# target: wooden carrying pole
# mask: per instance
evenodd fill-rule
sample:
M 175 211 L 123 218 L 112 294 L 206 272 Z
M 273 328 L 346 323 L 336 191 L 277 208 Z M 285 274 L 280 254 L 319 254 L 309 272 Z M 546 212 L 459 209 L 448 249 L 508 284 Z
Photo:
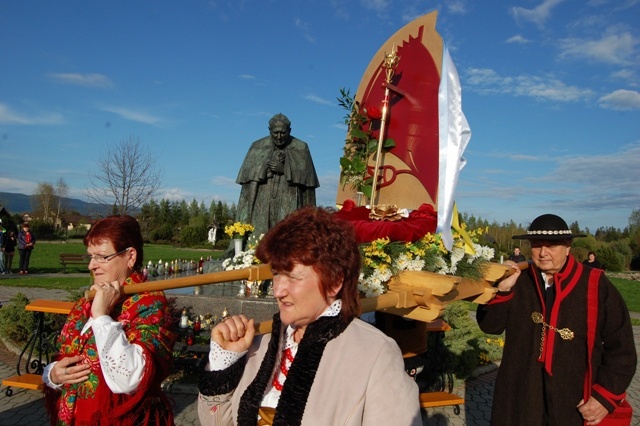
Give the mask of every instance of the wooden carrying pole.
M 484 279 L 489 282 L 494 283 L 506 278 L 512 275 L 515 271 L 514 269 L 505 264 L 489 263 L 487 267 L 484 272 Z M 522 271 L 528 269 L 531 263 L 530 261 L 524 261 L 517 263 L 518 270 L 519 269 Z
M 122 292 L 126 295 L 155 291 L 162 291 L 172 289 L 236 281 L 242 280 L 255 281 L 270 279 L 272 276 L 270 265 L 266 264 L 261 264 L 242 269 L 216 272 L 158 281 L 149 281 L 123 287 Z M 90 301 L 95 295 L 95 291 L 88 291 L 84 294 Z
M 159 291 L 203 285 L 242 280 L 256 281 L 269 279 L 273 277 L 269 264 L 261 264 L 238 270 L 224 271 L 160 281 L 151 281 L 123 287 L 122 291 L 126 295 L 152 291 Z M 362 313 L 388 309 L 401 308 L 408 303 L 412 305 L 420 305 L 418 293 L 414 292 L 412 287 L 395 287 L 387 293 L 378 296 L 361 299 L 361 309 Z M 514 270 L 505 264 L 489 263 L 485 273 L 485 285 L 488 286 L 513 274 Z M 424 277 L 420 280 L 425 287 L 430 287 L 430 284 L 436 285 L 435 280 L 460 279 L 453 276 L 443 276 L 424 272 Z M 255 323 L 256 334 L 262 334 L 270 333 L 272 328 L 272 320 Z M 526 270 L 531 262 L 525 261 L 517 264 L 520 270 Z M 95 295 L 95 291 L 87 291 L 84 296 L 91 300 Z M 406 275 L 421 274 L 419 271 Z M 442 286 L 442 282 L 437 285 Z

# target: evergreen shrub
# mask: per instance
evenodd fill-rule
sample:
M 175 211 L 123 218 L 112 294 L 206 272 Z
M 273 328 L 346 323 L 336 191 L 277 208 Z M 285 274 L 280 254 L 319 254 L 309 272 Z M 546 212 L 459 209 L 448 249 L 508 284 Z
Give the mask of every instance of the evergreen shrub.
M 0 310 L 0 337 L 11 340 L 10 341 L 19 346 L 23 346 L 32 335 L 36 327 L 36 322 L 34 312 L 24 310 L 26 306 L 31 301 L 22 293 L 17 293 L 10 301 L 10 303 L 4 304 Z M 65 315 L 51 314 L 44 314 L 44 330 L 50 336 L 55 336 L 61 329 L 66 319 Z
M 470 309 L 474 309 L 477 305 L 467 302 L 457 302 L 447 305 L 443 318 L 453 329 L 444 333 L 444 340 L 445 354 L 440 356 L 441 365 L 434 366 L 434 368 L 442 368 L 451 373 L 459 380 L 464 380 L 470 377 L 479 366 L 501 360 L 504 341 L 504 337 L 485 334 L 479 328 L 475 320 L 470 313 Z M 428 352 L 433 349 L 434 339 L 429 339 L 430 346 Z
M 25 306 L 29 303 L 29 299 L 22 293 L 17 293 L 10 301 L 10 303 L 4 304 L 0 311 L 0 335 L 4 338 L 8 339 L 13 342 L 18 344 L 26 342 L 34 328 L 35 324 L 33 312 L 25 311 Z

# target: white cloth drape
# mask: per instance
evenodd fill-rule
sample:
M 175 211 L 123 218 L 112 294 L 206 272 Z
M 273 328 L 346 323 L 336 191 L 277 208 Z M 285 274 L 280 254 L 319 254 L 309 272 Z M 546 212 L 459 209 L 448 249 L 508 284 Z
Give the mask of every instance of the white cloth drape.
M 461 88 L 457 71 L 450 56 L 447 46 L 445 45 L 443 52 L 442 68 L 438 99 L 439 127 L 439 174 L 437 203 L 438 207 L 437 232 L 441 233 L 443 243 L 447 249 L 451 250 L 453 243 L 451 228 L 453 210 L 455 198 L 455 190 L 458 182 L 459 172 L 467 162 L 462 155 L 471 137 L 471 130 L 462 109 Z

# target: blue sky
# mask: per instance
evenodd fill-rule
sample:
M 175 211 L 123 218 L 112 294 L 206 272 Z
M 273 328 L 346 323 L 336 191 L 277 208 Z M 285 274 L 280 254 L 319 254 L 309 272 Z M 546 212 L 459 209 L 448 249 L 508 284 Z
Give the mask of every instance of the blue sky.
M 632 210 L 640 208 L 640 0 L 522 0 L 482 2 L 467 0 L 428 1 L 414 0 L 381 0 L 91 1 L 3 0 L 0 9 L 0 191 L 32 194 L 39 181 L 53 184 L 63 176 L 73 197 L 83 198 L 93 169 L 108 145 L 133 136 L 151 150 L 164 177 L 158 199 L 238 202 L 239 188 L 234 179 L 251 142 L 266 135 L 268 118 L 281 111 L 292 120 L 293 135 L 308 142 L 321 184 L 317 193 L 319 204 L 333 205 L 338 184 L 339 162 L 345 137 L 344 113 L 335 100 L 342 86 L 355 92 L 366 67 L 383 42 L 412 19 L 438 9 L 437 29 L 448 45 L 459 74 L 463 91 L 463 108 L 473 133 L 465 155 L 468 163 L 461 173 L 456 199 L 460 211 L 500 223 L 513 220 L 526 226 L 537 215 L 551 211 L 594 231 L 601 226 L 625 227 Z

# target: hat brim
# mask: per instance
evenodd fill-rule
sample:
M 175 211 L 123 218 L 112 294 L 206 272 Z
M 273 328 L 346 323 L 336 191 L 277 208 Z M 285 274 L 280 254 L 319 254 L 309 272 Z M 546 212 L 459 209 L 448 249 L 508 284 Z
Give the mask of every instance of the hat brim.
M 584 234 L 524 234 L 522 235 L 518 235 L 512 236 L 512 239 L 527 240 L 554 240 L 552 241 L 564 240 L 588 236 Z

